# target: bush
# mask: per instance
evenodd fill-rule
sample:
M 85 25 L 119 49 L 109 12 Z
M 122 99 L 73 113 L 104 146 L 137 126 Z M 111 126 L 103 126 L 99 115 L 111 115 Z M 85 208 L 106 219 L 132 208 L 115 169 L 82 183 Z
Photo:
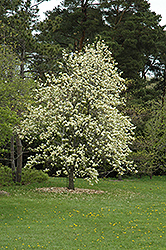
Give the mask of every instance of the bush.
M 0 185 L 3 186 L 13 185 L 14 183 L 12 177 L 12 169 L 6 166 L 3 166 L 0 162 Z
M 22 184 L 27 184 L 36 182 L 40 182 L 38 183 L 48 180 L 48 174 L 44 173 L 42 170 L 30 169 L 24 169 L 23 167 L 22 172 L 22 178 L 21 180 Z
M 36 182 L 42 182 L 48 180 L 48 175 L 41 170 L 31 169 L 24 169 L 23 167 L 22 172 L 21 184 L 28 184 Z M 3 166 L 0 162 L 0 186 L 5 186 L 14 185 L 14 182 L 12 178 L 12 169 L 6 166 Z

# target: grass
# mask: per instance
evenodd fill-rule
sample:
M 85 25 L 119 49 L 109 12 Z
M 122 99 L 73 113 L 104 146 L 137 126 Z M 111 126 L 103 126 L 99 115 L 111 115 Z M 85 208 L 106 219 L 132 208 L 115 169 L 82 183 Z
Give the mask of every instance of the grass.
M 166 176 L 155 177 L 151 180 L 145 177 L 141 179 L 127 179 L 123 181 L 115 181 L 111 179 L 100 180 L 100 182 L 91 187 L 86 182 L 81 179 L 77 179 L 75 183 L 76 187 L 97 189 L 107 191 L 103 194 L 77 194 L 65 193 L 61 194 L 51 193 L 43 193 L 35 191 L 35 187 L 47 187 L 51 186 L 66 187 L 66 178 L 51 178 L 46 182 L 32 185 L 9 187 L 0 187 L 5 191 L 9 192 L 10 196 L 0 195 L 0 249 L 21 250 L 33 249 L 66 250 L 98 249 L 102 250 L 137 249 L 149 249 L 166 250 Z

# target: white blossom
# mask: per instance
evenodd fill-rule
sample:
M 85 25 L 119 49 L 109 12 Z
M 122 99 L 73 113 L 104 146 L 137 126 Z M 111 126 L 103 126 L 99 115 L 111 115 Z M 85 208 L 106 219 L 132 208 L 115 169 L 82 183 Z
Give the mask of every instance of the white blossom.
M 125 105 L 125 99 L 121 97 L 121 93 L 126 89 L 125 81 L 120 75 L 117 70 L 117 65 L 114 61 L 111 53 L 103 42 L 98 42 L 96 46 L 87 46 L 84 52 L 68 55 L 64 52 L 65 67 L 61 63 L 60 66 L 66 68 L 66 73 L 60 73 L 58 78 L 47 76 L 47 84 L 40 83 L 33 93 L 35 101 L 33 105 L 29 105 L 20 129 L 20 136 L 30 143 L 31 149 L 35 154 L 29 158 L 26 164 L 27 167 L 49 160 L 51 161 L 50 168 L 56 165 L 61 167 L 57 173 L 58 175 L 62 172 L 69 175 L 72 166 L 74 168 L 74 177 L 80 176 L 85 178 L 89 181 L 97 181 L 98 174 L 97 169 L 106 161 L 108 166 L 118 171 L 121 176 L 126 171 L 136 171 L 132 163 L 127 161 L 127 157 L 131 151 L 129 146 L 132 142 L 134 134 L 134 127 L 130 121 L 130 119 L 118 110 L 118 105 Z M 33 148 L 34 143 L 41 142 L 36 148 Z

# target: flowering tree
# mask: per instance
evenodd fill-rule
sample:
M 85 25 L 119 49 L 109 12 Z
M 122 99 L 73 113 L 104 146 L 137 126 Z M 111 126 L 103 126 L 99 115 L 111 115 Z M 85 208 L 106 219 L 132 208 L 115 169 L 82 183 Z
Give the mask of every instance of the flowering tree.
M 31 146 L 35 145 L 36 138 L 41 142 L 36 148 L 30 148 L 36 153 L 28 159 L 26 166 L 30 167 L 36 164 L 47 161 L 51 162 L 50 167 L 56 164 L 62 168 L 57 173 L 63 172 L 69 176 L 69 188 L 74 190 L 74 178 L 78 176 L 83 177 L 90 181 L 93 180 L 97 181 L 98 173 L 96 169 L 105 162 L 122 175 L 127 170 L 133 171 L 132 163 L 127 161 L 127 157 L 130 152 L 129 145 L 133 139 L 133 133 L 134 127 L 131 123 L 129 118 L 120 113 L 117 107 L 124 104 L 125 100 L 120 95 L 125 88 L 125 81 L 120 76 L 117 71 L 116 64 L 113 59 L 111 53 L 103 42 L 99 42 L 95 45 L 87 46 L 84 52 L 77 53 L 69 55 L 63 54 L 65 64 L 60 64 L 62 71 L 57 79 L 53 76 L 48 76 L 46 84 L 40 83 L 33 93 L 35 101 L 34 105 L 28 107 L 28 113 L 25 115 L 20 132 L 20 135 L 28 141 Z

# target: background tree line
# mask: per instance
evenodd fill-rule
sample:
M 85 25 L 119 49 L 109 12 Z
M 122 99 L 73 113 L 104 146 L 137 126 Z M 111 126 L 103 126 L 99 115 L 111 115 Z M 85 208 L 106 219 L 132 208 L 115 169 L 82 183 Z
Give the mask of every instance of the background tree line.
M 1 162 L 6 165 L 12 165 L 13 173 L 17 172 L 16 179 L 18 182 L 21 174 L 22 162 L 21 141 L 16 134 L 14 138 L 13 130 L 14 126 L 19 124 L 24 108 L 24 104 L 30 101 L 30 89 L 34 88 L 34 80 L 39 79 L 45 80 L 45 74 L 52 74 L 57 75 L 59 71 L 58 62 L 63 60 L 62 52 L 65 48 L 69 53 L 77 51 L 83 51 L 86 44 L 94 42 L 96 38 L 99 40 L 104 40 L 112 52 L 113 56 L 118 63 L 119 72 L 123 72 L 122 77 L 128 79 L 128 83 L 127 90 L 123 93 L 127 100 L 127 104 L 125 108 L 119 107 L 123 112 L 131 117 L 132 121 L 136 127 L 136 138 L 134 143 L 131 147 L 132 151 L 131 158 L 137 164 L 139 173 L 152 175 L 154 173 L 161 174 L 165 174 L 166 142 L 166 124 L 165 105 L 166 74 L 166 34 L 163 26 L 160 25 L 161 16 L 150 10 L 150 5 L 147 0 L 132 0 L 128 1 L 122 0 L 101 0 L 97 1 L 89 0 L 65 0 L 62 4 L 47 12 L 45 20 L 39 21 L 38 11 L 41 1 L 34 2 L 30 0 L 16 0 L 14 1 L 2 1 L 0 9 L 0 37 L 1 55 L 0 59 L 1 71 L 0 99 L 1 125 Z M 110 171 L 104 166 L 101 172 L 106 176 Z M 25 153 L 23 161 L 25 162 L 29 153 Z M 26 151 L 26 143 L 24 142 L 24 151 Z M 17 161 L 17 171 L 14 165 Z M 38 165 L 37 168 L 41 168 L 44 166 Z M 15 143 L 17 146 L 17 154 L 15 153 L 16 149 Z

